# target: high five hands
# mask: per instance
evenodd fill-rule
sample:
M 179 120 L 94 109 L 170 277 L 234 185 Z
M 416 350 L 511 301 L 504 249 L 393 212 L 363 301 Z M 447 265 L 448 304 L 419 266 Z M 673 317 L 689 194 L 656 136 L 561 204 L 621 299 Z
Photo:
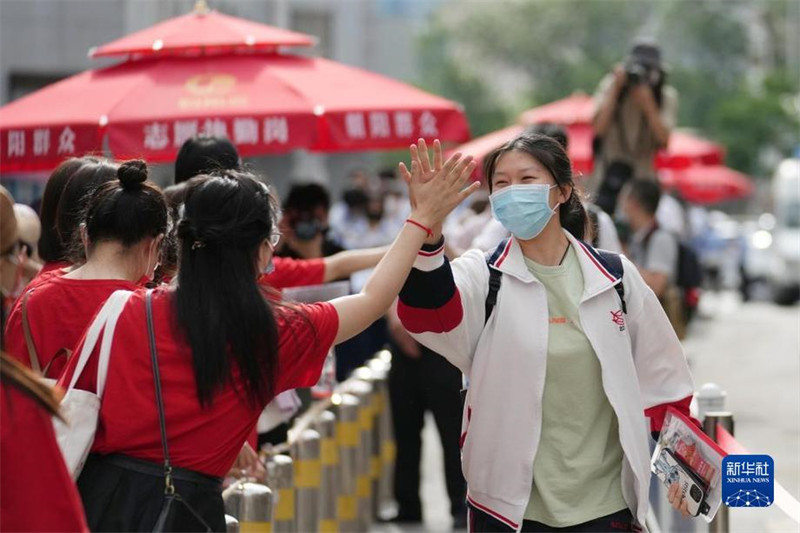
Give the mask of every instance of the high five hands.
M 410 146 L 411 170 L 402 161 L 399 165 L 400 174 L 408 185 L 413 219 L 426 225 L 432 229 L 433 233 L 425 242 L 432 244 L 440 241 L 442 223 L 448 214 L 467 197 L 480 187 L 480 182 L 468 182 L 477 165 L 471 156 L 464 157 L 459 153 L 454 154 L 444 161 L 441 144 L 438 139 L 433 142 L 433 161 L 431 161 L 427 145 L 424 139 L 419 139 L 417 143 Z

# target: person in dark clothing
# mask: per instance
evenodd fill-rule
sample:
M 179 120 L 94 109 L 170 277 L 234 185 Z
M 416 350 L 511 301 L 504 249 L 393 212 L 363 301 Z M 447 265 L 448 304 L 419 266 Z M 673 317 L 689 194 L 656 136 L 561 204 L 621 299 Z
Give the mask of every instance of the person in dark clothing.
M 328 216 L 330 209 L 330 196 L 328 190 L 322 185 L 313 182 L 293 184 L 284 202 L 283 209 L 282 232 L 284 237 L 282 245 L 276 255 L 298 259 L 312 259 L 330 256 L 344 250 L 339 242 L 330 237 L 329 232 Z
M 395 311 L 390 310 L 389 321 L 393 357 L 389 377 L 389 388 L 395 439 L 397 448 L 394 477 L 394 496 L 398 506 L 397 515 L 390 520 L 397 523 L 416 523 L 422 521 L 422 506 L 420 496 L 420 472 L 422 448 L 421 436 L 427 411 L 432 413 L 438 430 L 443 451 L 445 478 L 454 528 L 466 528 L 466 482 L 461 471 L 460 440 L 462 409 L 460 391 L 462 387 L 462 375 L 460 371 L 436 353 L 416 342 L 403 330 Z

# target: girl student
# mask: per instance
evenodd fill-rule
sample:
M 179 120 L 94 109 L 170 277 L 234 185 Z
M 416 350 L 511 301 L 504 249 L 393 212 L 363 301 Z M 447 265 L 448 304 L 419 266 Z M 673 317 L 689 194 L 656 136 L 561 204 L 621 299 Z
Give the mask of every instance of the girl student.
M 79 266 L 66 273 L 46 277 L 30 287 L 16 303 L 9 317 L 5 333 L 5 349 L 17 360 L 49 377 L 57 378 L 65 366 L 71 350 L 75 346 L 94 315 L 112 293 L 119 289 L 134 290 L 141 278 L 151 277 L 158 261 L 160 243 L 167 229 L 168 215 L 166 203 L 159 189 L 147 179 L 147 169 L 144 161 L 136 160 L 120 164 L 105 160 L 83 165 L 72 177 L 69 183 L 86 182 L 101 183 L 83 202 L 83 210 L 75 216 L 72 255 Z
M 668 405 L 687 413 L 694 389 L 683 350 L 658 301 L 630 261 L 615 254 L 601 253 L 582 241 L 587 216 L 574 189 L 570 162 L 561 144 L 547 136 L 524 133 L 493 152 L 484 163 L 493 214 L 512 235 L 488 257 L 474 250 L 449 263 L 443 252 L 443 241 L 438 226 L 427 239 L 401 292 L 398 313 L 403 325 L 417 340 L 457 366 L 470 380 L 462 422 L 462 466 L 468 485 L 469 524 L 471 531 L 632 531 L 644 527 L 650 478 L 647 415 L 653 431 L 659 431 Z M 423 180 L 439 171 L 441 154 L 430 163 L 426 148 L 415 151 L 413 171 L 405 170 L 406 179 Z M 687 512 L 675 484 L 668 493 L 672 505 Z

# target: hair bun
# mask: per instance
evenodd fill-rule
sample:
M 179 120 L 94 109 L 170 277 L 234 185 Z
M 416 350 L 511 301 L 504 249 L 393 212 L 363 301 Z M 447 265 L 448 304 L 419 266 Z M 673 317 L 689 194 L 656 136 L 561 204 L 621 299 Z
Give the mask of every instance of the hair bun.
M 145 161 L 140 159 L 127 161 L 121 164 L 117 172 L 117 176 L 121 184 L 124 189 L 137 189 L 141 188 L 141 184 L 147 180 L 148 176 L 147 165 Z

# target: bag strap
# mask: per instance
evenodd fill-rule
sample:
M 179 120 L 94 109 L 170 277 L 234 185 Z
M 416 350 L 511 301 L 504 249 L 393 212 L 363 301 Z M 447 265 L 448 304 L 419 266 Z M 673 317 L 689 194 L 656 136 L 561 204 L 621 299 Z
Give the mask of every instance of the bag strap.
M 508 243 L 508 239 L 505 239 L 498 245 L 492 255 L 487 258 L 487 266 L 489 270 L 489 288 L 485 302 L 485 316 L 484 325 L 487 323 L 492 313 L 497 301 L 497 296 L 502 283 L 502 272 L 493 267 L 494 263 L 498 260 Z
M 625 299 L 625 292 L 623 279 L 624 275 L 624 270 L 620 254 L 615 253 L 603 250 L 596 250 L 598 255 L 604 262 L 607 269 L 613 275 L 619 278 L 619 282 L 614 285 L 614 288 L 620 298 L 622 310 L 624 314 L 627 314 L 627 307 Z
M 131 291 L 120 290 L 113 293 L 100 310 L 87 331 L 75 370 L 66 391 L 73 389 L 84 369 L 100 337 L 101 332 L 103 332 L 103 339 L 98 363 L 97 392 L 98 396 L 102 396 L 107 374 L 111 345 L 117 320 L 132 293 Z
M 171 495 L 175 494 L 175 488 L 172 479 L 172 467 L 170 462 L 168 442 L 167 438 L 165 416 L 160 376 L 155 338 L 152 307 L 152 295 L 153 289 L 148 289 L 145 296 L 146 310 L 146 318 L 151 358 L 159 420 L 162 447 L 164 459 L 165 487 L 165 495 Z
M 28 304 L 28 299 L 35 289 L 26 292 L 23 298 L 22 305 L 22 328 L 31 366 L 34 371 L 41 374 L 42 372 L 38 354 L 32 336 L 27 312 Z

